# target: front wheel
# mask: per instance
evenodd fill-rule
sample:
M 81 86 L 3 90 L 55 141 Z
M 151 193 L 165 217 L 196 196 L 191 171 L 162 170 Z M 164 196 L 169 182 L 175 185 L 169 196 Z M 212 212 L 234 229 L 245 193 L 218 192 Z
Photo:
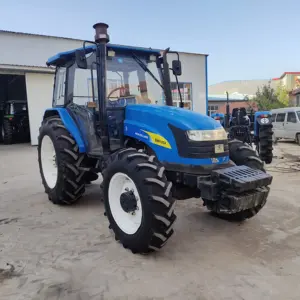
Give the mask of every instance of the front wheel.
M 40 129 L 40 134 L 38 140 L 38 161 L 43 184 L 48 195 L 49 200 L 55 204 L 67 204 L 69 205 L 77 201 L 83 194 L 85 190 L 85 171 L 81 169 L 85 158 L 85 154 L 79 153 L 78 145 L 66 128 L 64 126 L 62 121 L 57 115 L 44 120 Z
M 134 253 L 146 253 L 161 249 L 166 243 L 173 233 L 173 226 L 176 219 L 174 212 L 174 207 L 176 202 L 172 197 L 171 191 L 172 183 L 167 181 L 164 171 L 164 167 L 160 166 L 155 160 L 154 156 L 150 156 L 133 148 L 123 149 L 113 154 L 111 161 L 103 173 L 103 183 L 104 201 L 106 213 L 111 228 L 114 232 L 116 240 L 120 240 L 124 247 L 129 249 Z
M 2 139 L 3 143 L 7 145 L 12 144 L 13 144 L 13 126 L 11 122 L 9 120 L 5 119 L 3 120 L 2 131 Z
M 273 140 L 272 135 L 273 137 L 273 131 L 271 126 L 260 126 L 259 131 L 259 155 L 262 161 L 263 161 L 267 164 L 269 164 L 272 162 L 273 156 Z

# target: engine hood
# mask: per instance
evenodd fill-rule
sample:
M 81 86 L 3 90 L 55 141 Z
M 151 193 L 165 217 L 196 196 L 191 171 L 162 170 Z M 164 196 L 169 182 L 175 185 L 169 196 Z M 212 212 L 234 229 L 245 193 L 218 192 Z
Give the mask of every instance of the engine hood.
M 181 129 L 186 130 L 209 130 L 216 129 L 222 127 L 220 123 L 216 121 L 212 118 L 203 114 L 180 108 L 170 106 L 148 105 L 128 105 L 126 108 L 126 119 L 130 120 L 134 120 L 138 122 L 142 122 L 144 120 L 148 120 L 153 114 L 153 120 L 157 120 L 157 118 L 175 126 Z

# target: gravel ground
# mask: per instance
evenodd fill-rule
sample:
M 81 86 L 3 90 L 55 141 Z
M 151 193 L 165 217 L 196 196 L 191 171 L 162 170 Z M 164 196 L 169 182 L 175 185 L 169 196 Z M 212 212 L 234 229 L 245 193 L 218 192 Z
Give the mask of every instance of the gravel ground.
M 280 143 L 276 150 L 279 157 L 286 155 L 286 159 L 275 159 L 270 169 L 274 177 L 271 194 L 265 207 L 256 217 L 242 224 L 231 223 L 212 217 L 202 206 L 201 201 L 194 199 L 178 203 L 176 211 L 178 216 L 174 235 L 167 245 L 158 253 L 146 256 L 134 255 L 115 241 L 108 228 L 107 220 L 103 215 L 104 209 L 100 199 L 100 191 L 98 182 L 89 187 L 85 197 L 77 204 L 71 207 L 52 206 L 43 190 L 38 170 L 36 148 L 26 145 L 0 146 L 0 269 L 0 299 L 9 300 L 46 300 L 62 299 L 66 300 L 109 299 L 181 299 L 218 300 L 232 299 L 261 300 L 268 299 L 277 300 L 299 299 L 300 291 L 299 281 L 300 277 L 300 173 L 291 170 L 289 161 L 293 160 L 295 165 L 295 155 L 300 155 L 300 147 L 290 143 Z

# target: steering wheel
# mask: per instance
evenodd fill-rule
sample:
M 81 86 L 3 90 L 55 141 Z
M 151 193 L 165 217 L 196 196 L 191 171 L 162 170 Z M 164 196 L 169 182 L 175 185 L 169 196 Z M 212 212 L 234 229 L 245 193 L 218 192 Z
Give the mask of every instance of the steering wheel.
M 124 89 L 124 87 L 122 86 L 120 87 L 118 87 L 114 89 L 108 94 L 107 98 L 109 99 L 113 93 L 119 90 Z M 109 100 L 112 101 L 118 101 L 116 100 Z M 119 99 L 118 96 L 117 99 Z
M 113 97 L 116 99 L 111 100 L 110 98 L 113 93 L 119 90 L 124 89 L 126 89 L 122 86 L 120 87 L 118 87 L 114 89 L 109 93 L 107 97 L 109 102 L 112 104 L 110 105 L 117 107 L 115 106 L 125 106 L 127 105 L 127 101 L 126 98 L 133 97 L 137 97 L 134 95 L 129 95 L 122 97 L 123 96 L 119 97 Z M 118 101 L 122 100 L 123 103 L 122 104 Z M 118 104 L 115 104 L 116 103 Z

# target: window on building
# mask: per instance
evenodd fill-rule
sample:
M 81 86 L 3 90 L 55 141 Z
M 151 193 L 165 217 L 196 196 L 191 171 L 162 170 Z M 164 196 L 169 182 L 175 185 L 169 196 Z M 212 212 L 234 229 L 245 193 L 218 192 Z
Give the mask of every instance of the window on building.
M 285 113 L 281 113 L 277 114 L 276 122 L 284 122 L 285 118 L 286 113 L 285 115 Z
M 219 107 L 218 105 L 209 105 L 208 108 L 208 116 L 211 116 L 211 114 L 216 113 L 218 111 Z
M 295 112 L 289 112 L 287 116 L 287 122 L 293 123 L 297 123 L 296 115 Z
M 179 88 L 181 92 L 182 98 L 184 104 L 184 108 L 191 110 L 192 108 L 192 83 L 188 83 L 180 82 L 179 84 Z M 175 82 L 171 82 L 172 97 L 173 101 L 173 105 L 177 107 L 180 107 L 180 96 L 178 90 L 177 83 Z

